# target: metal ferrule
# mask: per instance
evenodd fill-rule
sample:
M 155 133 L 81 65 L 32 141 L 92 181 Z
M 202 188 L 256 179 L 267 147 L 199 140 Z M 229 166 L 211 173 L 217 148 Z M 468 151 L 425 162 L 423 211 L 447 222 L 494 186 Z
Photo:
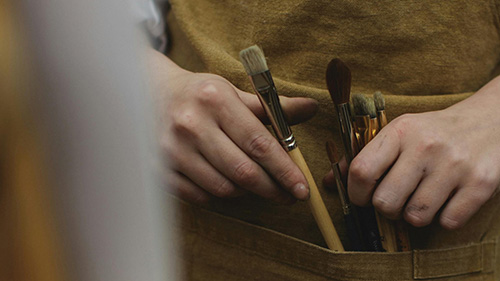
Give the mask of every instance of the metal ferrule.
M 337 188 L 339 195 L 343 212 L 344 215 L 347 215 L 351 213 L 351 205 L 347 196 L 347 194 L 343 183 L 342 180 L 340 168 L 338 163 L 332 163 L 332 170 L 333 170 Z
M 346 160 L 349 165 L 354 157 L 358 152 L 356 137 L 353 128 L 351 117 L 351 110 L 348 102 L 343 104 L 336 105 L 337 110 L 340 130 L 343 143 L 346 153 Z
M 266 71 L 261 73 L 250 76 L 250 79 L 254 88 L 269 119 L 274 132 L 278 140 L 286 151 L 290 151 L 297 147 L 295 139 L 289 126 L 288 125 L 280 104 L 279 98 L 270 72 Z
M 379 129 L 382 129 L 388 123 L 386 114 L 385 110 L 379 110 L 381 111 L 377 111 L 377 116 L 379 127 Z
M 374 117 L 376 118 L 370 118 L 370 127 L 369 125 L 370 133 L 369 138 L 366 143 L 366 144 L 374 138 L 379 131 L 379 125 L 378 118 Z
M 358 146 L 360 150 L 370 141 L 371 129 L 371 124 L 369 115 L 357 115 L 354 117 L 355 123 L 355 130 L 357 134 L 357 136 Z

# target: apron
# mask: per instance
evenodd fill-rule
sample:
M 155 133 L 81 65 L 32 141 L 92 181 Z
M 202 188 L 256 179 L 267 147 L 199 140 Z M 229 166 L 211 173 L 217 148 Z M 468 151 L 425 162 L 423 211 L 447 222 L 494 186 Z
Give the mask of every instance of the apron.
M 326 66 L 332 58 L 339 57 L 351 68 L 353 93 L 371 94 L 378 89 L 385 94 L 387 114 L 389 121 L 404 113 L 415 113 L 443 109 L 468 97 L 500 72 L 499 4 L 492 0 L 420 1 L 378 1 L 274 0 L 173 0 L 168 18 L 171 45 L 168 56 L 180 66 L 191 71 L 220 74 L 240 89 L 252 92 L 248 78 L 238 58 L 239 51 L 256 43 L 263 49 L 279 93 L 286 96 L 309 96 L 319 101 L 319 113 L 311 120 L 293 127 L 294 134 L 318 185 L 331 167 L 323 147 L 327 139 L 332 139 L 342 148 L 334 106 L 326 89 L 325 76 Z M 453 280 L 500 280 L 500 259 L 497 255 L 497 238 L 500 234 L 500 197 L 496 196 L 483 206 L 464 228 L 454 231 L 443 230 L 437 222 L 422 228 L 410 228 L 410 238 L 414 251 L 403 253 L 335 253 L 328 250 L 306 203 L 299 202 L 292 206 L 278 206 L 256 196 L 248 195 L 240 198 L 216 200 L 208 207 L 201 209 L 169 196 L 167 200 L 180 205 L 179 244 L 183 246 L 185 271 L 189 280 L 402 280 L 442 278 Z M 338 194 L 320 187 L 320 191 L 341 239 L 347 241 Z

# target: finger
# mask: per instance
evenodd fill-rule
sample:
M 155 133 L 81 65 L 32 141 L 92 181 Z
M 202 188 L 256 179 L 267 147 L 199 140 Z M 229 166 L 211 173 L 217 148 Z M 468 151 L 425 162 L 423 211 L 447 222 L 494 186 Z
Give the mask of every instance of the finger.
M 336 186 L 335 179 L 333 172 L 333 170 L 330 170 L 325 176 L 323 179 L 323 186 L 324 186 L 326 190 L 332 191 L 336 190 Z
M 185 176 L 180 173 L 176 172 L 170 172 L 165 175 L 166 178 L 167 190 L 172 193 L 178 196 L 182 199 L 195 204 L 203 204 L 209 201 L 212 197 L 208 193 L 201 188 L 195 184 Z
M 417 227 L 421 227 L 430 224 L 437 213 L 448 199 L 453 191 L 457 186 L 458 182 L 458 178 L 451 177 L 448 173 L 436 172 L 425 177 L 419 185 L 405 207 L 404 213 L 404 217 L 407 222 Z
M 314 99 L 302 97 L 295 97 L 293 98 L 281 96 L 279 98 L 281 106 L 290 125 L 298 124 L 307 120 L 311 118 L 315 115 L 318 110 L 319 106 L 318 102 Z M 260 120 L 266 124 L 269 124 L 269 120 L 263 108 L 261 103 L 258 98 L 257 95 L 237 90 L 238 94 L 243 102 Z
M 264 169 L 251 159 L 230 139 L 218 127 L 209 129 L 212 133 L 205 136 L 203 145 L 199 145 L 201 154 L 222 174 L 238 186 L 254 193 L 282 204 L 289 204 L 295 201 L 290 193 L 279 187 L 276 183 L 264 170 Z
M 195 152 L 181 153 L 174 163 L 176 163 L 175 168 L 204 190 L 217 197 L 229 198 L 237 196 L 242 194 L 240 190 L 227 178 L 224 176 L 216 169 L 201 155 Z
M 248 156 L 260 165 L 285 189 L 291 193 L 296 199 L 306 200 L 309 196 L 309 192 L 307 182 L 301 171 L 288 155 L 278 142 L 250 111 L 243 103 L 231 103 L 222 110 L 218 111 L 220 125 L 222 129 L 240 149 L 244 151 Z
M 344 154 L 340 160 L 339 163 L 340 170 L 343 177 L 344 182 L 348 181 L 347 180 L 348 172 L 348 167 L 347 160 Z
M 466 186 L 468 187 L 459 188 L 446 205 L 440 216 L 440 223 L 444 228 L 452 230 L 453 229 L 457 229 L 465 225 L 468 220 L 479 210 L 481 206 L 485 204 L 492 196 L 493 192 L 483 192 L 474 187 Z
M 315 100 L 310 98 L 298 97 L 294 97 L 292 98 L 288 97 L 280 96 L 280 102 L 284 112 L 287 118 L 287 121 L 292 125 L 300 123 L 308 120 L 314 116 L 317 112 L 319 108 L 319 103 Z
M 424 175 L 425 169 L 425 163 L 416 157 L 411 153 L 405 150 L 401 155 L 396 162 L 378 185 L 375 190 L 372 197 L 370 193 L 366 192 L 362 194 L 358 194 L 357 197 L 363 199 L 362 203 L 367 204 L 371 198 L 373 206 L 386 217 L 393 219 L 400 217 L 403 208 L 409 197 L 416 189 Z
M 379 180 L 395 161 L 398 157 L 400 152 L 400 141 L 397 132 L 386 127 L 387 128 L 378 135 L 362 149 L 360 153 L 353 159 L 349 168 L 348 177 L 348 191 L 350 200 L 355 204 L 363 206 L 369 203 L 375 187 Z

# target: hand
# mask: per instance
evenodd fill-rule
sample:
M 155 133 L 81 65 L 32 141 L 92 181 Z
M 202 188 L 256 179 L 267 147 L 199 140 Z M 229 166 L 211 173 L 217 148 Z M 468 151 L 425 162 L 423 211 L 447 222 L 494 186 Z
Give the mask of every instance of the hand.
M 498 112 L 500 104 L 500 79 L 496 78 L 471 97 L 445 110 L 425 113 L 404 115 L 396 119 L 386 126 L 353 160 L 349 168 L 348 181 L 349 197 L 355 205 L 367 205 L 371 202 L 376 209 L 384 215 L 393 219 L 403 216 L 406 221 L 417 227 L 428 225 L 438 213 L 441 225 L 448 229 L 455 229 L 464 225 L 467 221 L 486 201 L 490 199 L 498 188 L 500 181 L 500 116 Z
M 307 199 L 309 195 L 307 182 L 302 173 L 273 136 L 261 122 L 266 120 L 265 113 L 256 95 L 249 94 L 238 89 L 222 77 L 213 74 L 193 73 L 180 68 L 161 54 L 154 53 L 149 55 L 150 67 L 153 71 L 152 85 L 157 99 L 156 103 L 159 108 L 160 123 L 162 127 L 160 133 L 162 148 L 168 161 L 167 176 L 169 187 L 183 199 L 198 203 L 206 202 L 211 196 L 224 197 L 232 197 L 241 195 L 248 191 L 282 204 L 294 203 L 296 199 Z M 282 98 L 281 103 L 291 123 L 301 122 L 313 116 L 317 109 L 317 101 L 305 98 Z

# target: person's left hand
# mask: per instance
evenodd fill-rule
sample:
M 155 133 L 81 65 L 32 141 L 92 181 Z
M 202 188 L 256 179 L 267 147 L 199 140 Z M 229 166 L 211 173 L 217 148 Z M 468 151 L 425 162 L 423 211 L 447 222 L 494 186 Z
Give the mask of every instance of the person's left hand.
M 349 168 L 348 179 L 349 196 L 353 204 L 364 206 L 371 204 L 381 213 L 389 218 L 394 219 L 402 217 L 411 224 L 418 227 L 429 225 L 441 209 L 439 219 L 442 226 L 448 229 L 455 229 L 463 226 L 495 192 L 498 188 L 500 181 L 500 78 L 497 77 L 469 98 L 444 110 L 418 114 L 409 114 L 398 117 L 381 130 L 379 134 L 353 159 Z M 331 184 L 331 172 L 325 179 L 326 183 Z

